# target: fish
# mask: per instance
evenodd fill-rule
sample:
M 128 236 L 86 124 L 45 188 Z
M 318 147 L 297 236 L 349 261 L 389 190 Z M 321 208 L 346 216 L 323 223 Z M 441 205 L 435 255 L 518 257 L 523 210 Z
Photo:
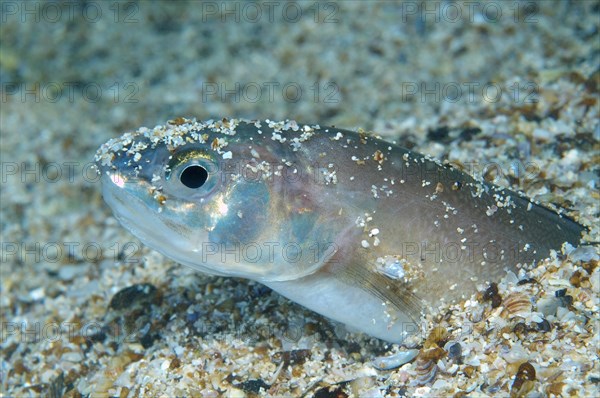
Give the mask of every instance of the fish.
M 371 133 L 285 121 L 233 119 L 199 120 L 180 117 L 153 128 L 142 128 L 110 140 L 98 148 L 95 159 L 104 199 L 120 223 L 147 246 L 173 260 L 207 274 L 243 278 L 259 282 L 302 306 L 368 335 L 395 344 L 420 331 L 419 324 L 427 314 L 447 304 L 470 297 L 488 283 L 549 256 L 552 250 L 560 250 L 564 243 L 580 244 L 584 227 L 560 212 L 547 208 L 518 193 L 479 180 L 450 165 L 382 140 Z

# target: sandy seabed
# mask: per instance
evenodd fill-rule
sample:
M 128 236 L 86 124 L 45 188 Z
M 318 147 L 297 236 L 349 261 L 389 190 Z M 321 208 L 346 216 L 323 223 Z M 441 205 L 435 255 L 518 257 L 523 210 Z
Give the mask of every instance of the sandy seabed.
M 383 396 L 600 396 L 598 246 L 576 252 L 566 248 L 531 270 L 498 281 L 499 307 L 478 294 L 432 318 L 425 343 L 415 343 L 418 350 L 433 343 L 440 349 L 394 369 L 378 370 L 376 358 L 407 349 L 354 333 L 254 283 L 203 275 L 178 265 L 142 245 L 116 222 L 102 198 L 95 173 L 90 167 L 96 149 L 108 139 L 143 126 L 153 127 L 179 115 L 201 119 L 228 117 L 285 119 L 372 131 L 409 148 L 455 164 L 470 165 L 470 171 L 547 204 L 556 204 L 589 229 L 586 242 L 600 242 L 598 227 L 600 140 L 599 111 L 600 67 L 600 2 L 437 2 L 183 2 L 36 2 L 2 1 L 0 30 L 1 238 L 1 397 L 41 396 L 304 396 L 308 397 Z

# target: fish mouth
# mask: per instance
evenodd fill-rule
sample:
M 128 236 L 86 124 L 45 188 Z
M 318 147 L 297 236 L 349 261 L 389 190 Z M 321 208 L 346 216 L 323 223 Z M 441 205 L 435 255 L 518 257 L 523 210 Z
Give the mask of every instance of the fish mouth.
M 102 189 L 104 200 L 112 210 L 113 214 L 120 224 L 128 230 L 146 246 L 177 262 L 209 274 L 225 276 L 229 275 L 204 266 L 198 260 L 202 254 L 201 249 L 193 247 L 188 236 L 182 236 L 182 228 L 175 228 L 174 223 L 162 218 L 152 206 L 130 190 L 140 191 L 141 187 L 131 187 L 132 183 L 138 185 L 141 181 L 131 182 L 125 182 L 114 173 L 107 172 L 102 177 Z M 206 241 L 208 234 L 201 234 L 195 238 L 199 241 Z M 148 195 L 147 200 L 155 201 L 152 197 Z

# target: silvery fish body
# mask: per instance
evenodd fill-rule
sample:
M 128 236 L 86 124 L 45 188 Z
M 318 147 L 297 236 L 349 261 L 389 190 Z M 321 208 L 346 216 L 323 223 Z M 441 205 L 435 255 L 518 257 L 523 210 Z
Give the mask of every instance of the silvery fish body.
M 145 244 L 180 263 L 211 274 L 241 277 L 261 282 L 281 294 L 321 314 L 389 342 L 400 342 L 413 331 L 421 315 L 430 308 L 474 293 L 477 285 L 500 278 L 505 271 L 548 256 L 551 249 L 559 250 L 564 241 L 578 244 L 583 227 L 512 192 L 475 180 L 462 172 L 364 133 L 287 122 L 227 120 L 201 122 L 179 118 L 152 129 L 143 128 L 103 144 L 96 156 L 97 166 L 102 175 L 103 195 L 119 221 Z

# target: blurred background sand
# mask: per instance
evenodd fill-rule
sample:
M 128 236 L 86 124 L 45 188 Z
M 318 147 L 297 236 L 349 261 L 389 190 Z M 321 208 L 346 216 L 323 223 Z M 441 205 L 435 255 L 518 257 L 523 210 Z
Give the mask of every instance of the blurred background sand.
M 0 33 L 0 121 L 2 173 L 1 205 L 2 273 L 0 308 L 3 326 L 1 375 L 3 396 L 54 394 L 176 395 L 254 394 L 263 383 L 271 385 L 271 395 L 296 395 L 312 391 L 317 380 L 333 382 L 373 377 L 364 391 L 395 391 L 367 365 L 370 358 L 387 346 L 354 334 L 349 343 L 333 339 L 327 321 L 251 283 L 197 275 L 144 248 L 120 228 L 101 199 L 99 186 L 89 165 L 98 146 L 110 138 L 142 126 L 151 127 L 178 116 L 202 119 L 228 117 L 295 119 L 301 122 L 373 130 L 389 139 L 450 162 L 498 162 L 506 172 L 495 181 L 568 208 L 587 226 L 597 222 L 600 58 L 599 22 L 600 4 L 596 1 L 523 2 L 381 1 L 307 2 L 36 2 L 2 1 Z M 273 352 L 314 348 L 299 370 L 276 382 L 271 379 L 282 362 L 270 358 Z M 526 184 L 509 176 L 512 162 L 533 162 L 544 176 Z M 111 327 L 128 318 L 142 332 L 129 343 L 113 343 Z M 303 324 L 300 335 L 320 335 L 318 343 L 285 338 L 284 322 Z M 147 283 L 156 288 L 126 297 L 127 306 L 110 301 L 116 293 L 130 286 Z M 91 325 L 84 340 L 64 333 L 65 324 Z M 63 325 L 50 339 L 43 325 Z M 22 334 L 32 330 L 29 342 Z

